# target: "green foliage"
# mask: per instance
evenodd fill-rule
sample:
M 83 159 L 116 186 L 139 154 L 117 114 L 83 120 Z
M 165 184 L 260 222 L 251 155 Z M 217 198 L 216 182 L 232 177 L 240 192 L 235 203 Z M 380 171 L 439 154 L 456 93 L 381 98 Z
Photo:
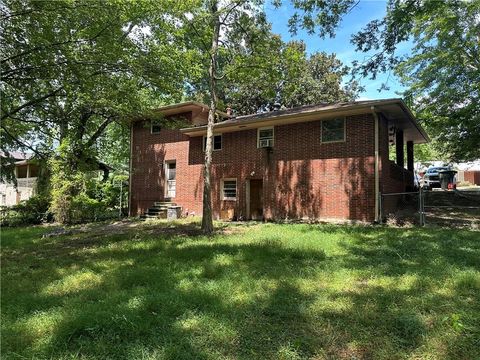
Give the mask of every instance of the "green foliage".
M 252 72 L 251 67 L 240 67 L 236 71 L 232 71 L 230 76 L 226 78 L 224 91 L 220 92 L 222 101 L 236 110 L 238 114 L 246 114 L 255 113 L 260 110 L 268 111 L 276 101 L 286 108 L 329 102 L 347 101 L 352 100 L 358 95 L 359 88 L 357 83 L 353 82 L 347 87 L 342 86 L 342 78 L 349 73 L 349 68 L 345 66 L 333 54 L 329 55 L 323 52 L 307 55 L 305 44 L 301 42 L 291 42 L 285 43 L 274 36 L 267 40 L 271 44 L 262 50 L 262 59 L 256 59 L 257 62 L 261 61 L 262 68 Z M 248 58 L 248 62 L 253 60 Z
M 365 62 L 355 64 L 354 73 L 375 78 L 378 72 L 394 70 L 408 89 L 404 95 L 411 99 L 418 118 L 435 140 L 435 148 L 441 155 L 450 160 L 460 161 L 480 158 L 480 44 L 478 35 L 480 31 L 480 1 L 447 0 L 443 1 L 389 0 L 387 7 L 387 14 L 384 18 L 372 21 L 361 31 L 352 38 L 352 42 L 357 46 L 357 50 L 373 53 Z M 413 41 L 414 46 L 411 54 L 403 54 L 399 51 L 402 43 L 408 40 Z
M 125 126 L 128 119 L 162 103 L 179 100 L 182 96 L 188 56 L 182 43 L 183 35 L 176 29 L 174 14 L 183 11 L 191 5 L 189 1 L 173 6 L 171 1 L 148 0 L 139 2 L 112 1 L 45 1 L 29 0 L 25 1 L 7 0 L 2 3 L 1 12 L 2 27 L 1 84 L 2 99 L 0 136 L 2 149 L 19 148 L 29 149 L 46 158 L 50 156 L 56 144 L 68 138 L 71 144 L 72 159 L 94 162 L 98 159 L 88 159 L 90 151 L 105 134 L 109 126 Z M 123 158 L 112 159 L 123 163 L 127 143 L 123 142 L 122 150 L 118 152 Z M 122 130 L 114 129 L 108 135 L 110 141 Z
M 236 52 L 229 49 L 224 49 L 219 52 L 219 62 L 223 67 L 219 72 L 225 76 L 218 83 L 216 88 L 220 108 L 232 107 L 238 115 L 250 114 L 259 111 L 267 111 L 277 102 L 288 108 L 325 102 L 349 101 L 357 97 L 360 87 L 355 80 L 344 86 L 342 84 L 343 77 L 349 73 L 349 68 L 337 59 L 335 55 L 322 52 L 307 55 L 305 43 L 299 41 L 283 42 L 279 36 L 271 33 L 268 29 L 260 30 L 263 25 L 259 24 L 259 28 L 255 34 L 254 42 L 243 42 L 243 48 Z M 189 90 L 189 97 L 202 102 L 208 102 L 208 81 L 201 77 Z
M 68 219 L 67 223 L 81 223 L 95 221 L 99 220 L 99 214 L 103 213 L 106 209 L 105 204 L 98 200 L 90 197 L 85 193 L 81 193 L 72 197 L 70 203 L 65 207 L 69 210 Z
M 128 198 L 128 193 L 125 186 L 127 179 L 127 175 L 114 175 L 103 181 L 98 169 L 87 162 L 85 163 L 79 163 L 77 159 L 71 160 L 71 150 L 69 141 L 64 141 L 59 147 L 57 156 L 50 160 L 50 166 L 52 175 L 51 182 L 51 210 L 56 221 L 67 224 L 95 221 L 118 216 L 119 212 L 115 209 L 119 207 L 120 186 L 122 186 L 122 202 L 124 207 Z
M 446 228 L 387 228 L 379 226 L 340 226 L 321 224 L 217 224 L 217 232 L 208 237 L 201 234 L 197 223 L 177 221 L 107 223 L 68 227 L 68 235 L 42 238 L 42 234 L 53 232 L 51 228 L 32 227 L 2 230 L 2 358 L 81 359 L 260 359 L 479 359 L 480 307 L 480 246 L 478 231 Z
M 439 146 L 431 142 L 432 143 L 419 144 L 415 144 L 414 147 L 414 151 L 415 161 L 422 162 L 427 162 L 441 159 L 440 153 L 435 149 Z
M 120 198 L 121 196 L 122 208 L 126 208 L 128 200 L 128 175 L 120 174 L 112 174 L 108 179 L 100 181 L 97 177 L 91 178 L 86 184 L 86 194 L 91 198 L 93 198 L 101 202 L 106 209 L 117 209 L 120 205 Z
M 10 207 L 4 207 L 0 209 L 0 226 L 20 226 L 41 224 L 52 220 L 52 215 L 49 211 L 50 200 L 48 196 L 42 195 L 34 195 L 27 200 L 20 203 L 20 204 Z

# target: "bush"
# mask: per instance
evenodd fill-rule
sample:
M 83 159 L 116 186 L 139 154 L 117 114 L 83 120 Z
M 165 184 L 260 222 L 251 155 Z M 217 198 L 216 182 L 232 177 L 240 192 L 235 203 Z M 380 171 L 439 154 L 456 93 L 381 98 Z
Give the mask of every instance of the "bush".
M 95 199 L 91 198 L 87 194 L 82 193 L 72 198 L 72 199 L 69 205 L 69 211 L 71 212 L 69 222 L 74 223 L 80 223 L 94 221 L 98 220 L 99 214 L 103 213 L 106 209 L 105 205 L 101 202 Z
M 128 195 L 125 186 L 125 182 L 128 177 L 124 175 L 110 176 L 107 180 L 100 179 L 98 170 L 96 166 L 78 159 L 73 159 L 71 155 L 73 151 L 68 141 L 64 141 L 59 148 L 57 155 L 49 161 L 51 173 L 51 194 L 52 198 L 51 209 L 57 222 L 71 224 L 110 219 L 118 216 L 118 209 L 120 193 L 120 184 L 122 184 L 122 203 L 125 204 Z
M 0 210 L 0 222 L 1 226 L 16 226 L 42 224 L 40 223 L 44 222 L 52 221 L 53 217 L 50 211 L 49 212 L 50 201 L 49 197 L 41 195 L 35 195 L 29 199 L 20 203 L 20 204 L 10 207 L 5 207 Z

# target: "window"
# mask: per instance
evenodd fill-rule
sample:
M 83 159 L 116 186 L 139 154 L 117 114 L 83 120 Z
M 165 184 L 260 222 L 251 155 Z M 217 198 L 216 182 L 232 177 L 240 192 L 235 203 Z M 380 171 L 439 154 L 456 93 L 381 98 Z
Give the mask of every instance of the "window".
M 153 121 L 151 121 L 151 132 L 152 134 L 156 134 L 161 132 L 161 125 Z
M 222 135 L 214 135 L 213 138 L 213 150 L 221 150 L 222 148 Z M 204 136 L 203 139 L 203 151 L 207 150 L 206 149 L 206 136 Z
M 223 179 L 222 182 L 221 190 L 222 200 L 236 200 L 237 190 L 237 183 L 236 179 Z
M 340 142 L 345 141 L 345 118 L 337 118 L 330 120 L 322 120 L 321 131 L 321 142 L 325 143 L 332 142 Z
M 17 178 L 27 178 L 27 169 L 28 165 L 19 165 L 21 166 L 17 166 Z
M 30 165 L 30 177 L 38 177 L 39 169 L 39 167 L 35 165 Z
M 266 148 L 273 147 L 274 143 L 274 131 L 273 127 L 268 127 L 270 128 L 260 128 L 258 129 L 257 138 L 257 147 L 260 148 Z

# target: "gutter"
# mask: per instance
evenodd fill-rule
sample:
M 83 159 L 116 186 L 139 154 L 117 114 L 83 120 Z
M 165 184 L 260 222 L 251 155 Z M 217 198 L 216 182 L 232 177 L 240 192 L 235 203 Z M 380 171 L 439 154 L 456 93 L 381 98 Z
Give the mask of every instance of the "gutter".
M 374 178 L 375 184 L 374 182 L 375 203 L 374 218 L 376 223 L 380 223 L 380 201 L 379 178 L 379 119 L 377 114 L 375 110 L 375 106 L 371 106 L 372 114 L 374 118 L 375 129 L 374 140 Z
M 368 106 L 353 107 L 347 108 L 344 107 L 324 110 L 290 114 L 290 113 L 278 115 L 272 114 L 268 117 L 255 118 L 249 119 L 236 118 L 227 123 L 225 122 L 219 122 L 214 124 L 214 129 L 219 130 L 233 128 L 237 131 L 245 130 L 239 128 L 239 126 L 246 127 L 247 125 L 253 128 L 264 126 L 266 122 L 275 122 L 275 124 L 281 125 L 290 124 L 291 122 L 284 123 L 283 121 L 295 119 L 295 121 L 291 123 L 296 123 L 305 122 L 304 117 L 315 117 L 306 121 L 315 121 L 334 116 L 350 116 L 364 113 L 363 110 L 369 110 Z M 181 133 L 191 136 L 201 136 L 206 130 L 206 125 L 179 129 Z

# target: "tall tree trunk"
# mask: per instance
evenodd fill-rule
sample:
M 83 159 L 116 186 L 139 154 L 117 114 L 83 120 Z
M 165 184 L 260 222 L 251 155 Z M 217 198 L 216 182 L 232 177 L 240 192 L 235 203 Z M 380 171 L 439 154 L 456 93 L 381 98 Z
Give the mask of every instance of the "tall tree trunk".
M 211 7 L 210 7 L 213 30 L 210 53 L 209 79 L 210 101 L 210 105 L 208 118 L 205 155 L 204 174 L 203 205 L 202 231 L 207 234 L 211 234 L 213 231 L 212 206 L 211 195 L 211 172 L 212 150 L 213 127 L 215 120 L 216 108 L 217 104 L 216 83 L 216 69 L 219 38 L 220 26 L 220 20 L 218 12 L 218 7 L 217 0 L 212 0 Z

